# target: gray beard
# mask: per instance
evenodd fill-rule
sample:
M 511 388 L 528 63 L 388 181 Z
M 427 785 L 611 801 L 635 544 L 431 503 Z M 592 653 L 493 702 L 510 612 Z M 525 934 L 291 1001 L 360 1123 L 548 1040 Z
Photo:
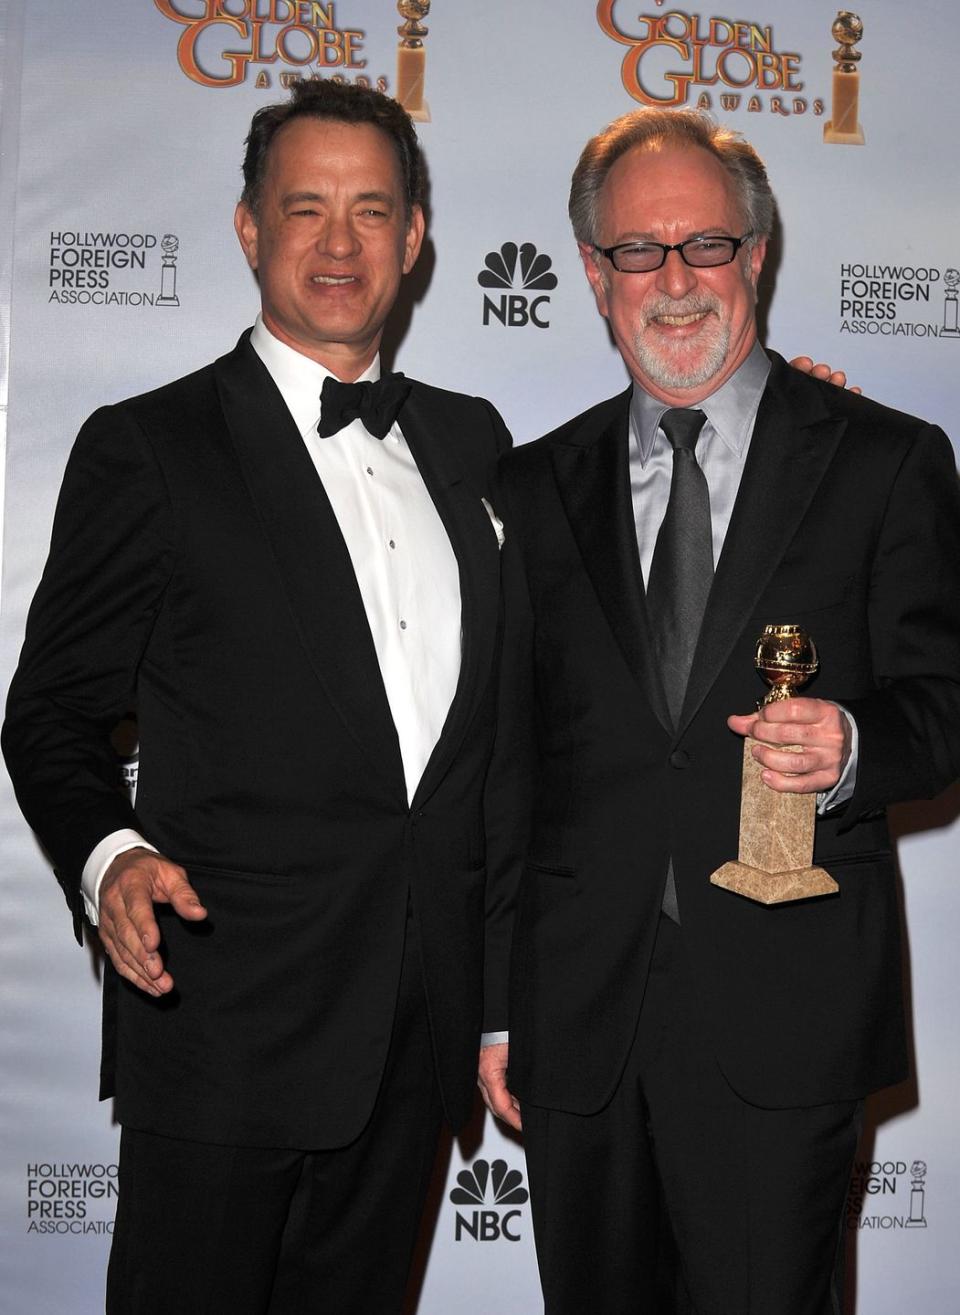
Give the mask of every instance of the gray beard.
M 661 388 L 674 390 L 696 387 L 706 383 L 720 372 L 726 360 L 730 336 L 729 325 L 718 325 L 717 333 L 704 352 L 702 344 L 696 346 L 697 357 L 688 364 L 684 363 L 682 356 L 666 359 L 649 345 L 638 331 L 634 341 L 634 348 L 636 359 L 645 375 Z

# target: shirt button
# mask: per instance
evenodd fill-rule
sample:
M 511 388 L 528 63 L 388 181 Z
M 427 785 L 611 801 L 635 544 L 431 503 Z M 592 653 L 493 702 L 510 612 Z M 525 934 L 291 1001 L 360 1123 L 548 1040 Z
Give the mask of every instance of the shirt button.
M 668 760 L 671 767 L 677 770 L 683 770 L 690 763 L 690 757 L 688 753 L 680 748 L 671 753 Z
M 407 626 L 406 621 L 401 619 L 399 623 L 400 630 L 406 630 Z
M 374 473 L 372 468 L 368 466 L 367 468 L 366 466 L 366 472 L 369 476 L 373 476 L 373 472 Z
M 389 548 L 391 549 L 395 549 L 396 545 L 394 540 L 392 539 L 390 540 L 389 541 Z

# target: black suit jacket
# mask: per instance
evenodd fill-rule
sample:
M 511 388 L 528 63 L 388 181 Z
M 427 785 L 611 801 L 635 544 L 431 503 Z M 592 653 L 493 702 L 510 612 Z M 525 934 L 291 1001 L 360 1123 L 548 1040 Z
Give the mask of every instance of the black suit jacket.
M 646 611 L 628 481 L 628 390 L 503 459 L 501 471 L 512 573 L 508 624 L 527 653 L 505 683 L 505 718 L 532 735 L 532 820 L 525 858 L 520 840 L 490 899 L 487 1028 L 510 1027 L 510 1085 L 523 1101 L 585 1113 L 599 1110 L 615 1090 L 633 1037 L 655 934 L 668 856 L 673 856 L 684 935 L 721 1068 L 734 1089 L 753 1103 L 777 1108 L 853 1098 L 905 1076 L 895 864 L 883 808 L 890 801 L 934 795 L 960 771 L 960 501 L 951 446 L 939 429 L 796 373 L 776 357 L 761 405 L 744 475 L 716 574 L 677 732 L 666 711 Z M 802 623 L 820 649 L 820 673 L 804 692 L 844 703 L 860 726 L 860 757 L 855 795 L 844 809 L 817 821 L 815 857 L 839 881 L 840 896 L 775 907 L 762 906 L 710 885 L 709 874 L 737 854 L 742 741 L 724 725 L 728 713 L 749 711 L 764 691 L 752 664 L 757 635 L 769 623 Z M 509 1007 L 505 984 L 511 886 L 519 870 Z
M 415 383 L 399 421 L 449 536 L 459 564 L 463 631 L 462 669 L 454 702 L 411 806 L 407 802 L 400 752 L 360 594 L 342 535 L 307 451 L 271 378 L 244 335 L 233 353 L 160 390 L 99 411 L 85 424 L 68 463 L 47 566 L 30 615 L 21 663 L 10 692 L 3 745 L 23 811 L 52 856 L 78 928 L 80 870 L 97 841 L 116 829 L 131 825 L 185 869 L 209 911 L 208 923 L 186 925 L 160 906 L 165 957 L 177 985 L 172 997 L 156 1001 L 109 973 L 105 1018 L 104 1095 L 115 1091 L 120 1121 L 158 1133 L 226 1143 L 311 1147 L 343 1145 L 358 1134 L 372 1109 L 391 1033 L 409 897 L 417 918 L 438 1072 L 449 1119 L 458 1125 L 470 1110 L 481 1016 L 482 915 L 485 854 L 482 789 L 493 732 L 500 632 L 499 543 L 481 500 L 507 432 L 490 404 Z M 136 705 L 141 745 L 136 812 L 118 791 L 116 763 L 106 736 L 119 715 Z

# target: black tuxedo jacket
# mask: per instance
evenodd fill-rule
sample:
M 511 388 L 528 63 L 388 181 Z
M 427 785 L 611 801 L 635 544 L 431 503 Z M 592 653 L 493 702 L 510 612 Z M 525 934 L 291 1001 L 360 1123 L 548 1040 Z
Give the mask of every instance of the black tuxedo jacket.
M 104 1094 L 115 1092 L 120 1120 L 139 1129 L 228 1144 L 331 1148 L 354 1139 L 372 1109 L 391 1033 L 409 900 L 417 917 L 436 1062 L 447 1113 L 456 1126 L 470 1110 L 480 1027 L 485 857 L 482 790 L 493 732 L 501 625 L 498 540 L 481 500 L 507 432 L 490 404 L 416 383 L 398 419 L 460 563 L 463 642 L 460 682 L 442 734 L 409 807 L 398 744 L 361 598 L 344 540 L 307 451 L 271 378 L 244 335 L 233 353 L 160 390 L 99 411 L 84 425 L 69 462 L 55 520 L 50 558 L 31 611 L 21 663 L 10 692 L 3 746 L 23 811 L 51 855 L 79 929 L 81 867 L 99 839 L 131 825 L 186 870 L 210 914 L 208 923 L 187 925 L 159 906 L 165 957 L 177 985 L 172 997 L 154 1001 L 109 972 L 104 1040 Z M 106 738 L 113 722 L 131 706 L 137 707 L 141 747 L 136 812 L 117 790 L 117 765 Z
M 584 1113 L 600 1110 L 615 1089 L 633 1038 L 656 928 L 668 857 L 673 857 L 683 929 L 720 1067 L 735 1090 L 751 1102 L 775 1108 L 854 1098 L 905 1076 L 895 865 L 883 809 L 890 801 L 935 795 L 960 769 L 960 507 L 953 453 L 942 431 L 794 372 L 776 357 L 759 413 L 744 475 L 710 597 L 677 731 L 667 714 L 645 608 L 628 479 L 628 390 L 503 459 L 501 473 L 511 570 L 508 618 L 520 659 L 505 686 L 504 728 L 532 709 L 532 822 L 524 859 L 522 843 L 491 893 L 487 1029 L 510 1026 L 510 1085 L 522 1101 Z M 709 874 L 737 854 L 742 741 L 724 725 L 728 713 L 749 711 L 764 692 L 753 663 L 756 638 L 771 623 L 800 623 L 810 630 L 820 651 L 820 673 L 804 692 L 844 703 L 860 726 L 860 756 L 855 795 L 843 810 L 817 821 L 815 857 L 839 882 L 839 896 L 774 907 L 762 906 L 710 885 Z M 519 870 L 509 1007 L 505 985 L 511 885 Z

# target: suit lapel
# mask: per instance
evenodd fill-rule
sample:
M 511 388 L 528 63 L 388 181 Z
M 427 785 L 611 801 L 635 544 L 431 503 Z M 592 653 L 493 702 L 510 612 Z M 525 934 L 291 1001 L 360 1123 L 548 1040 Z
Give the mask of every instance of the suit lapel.
M 458 455 L 452 413 L 423 388 L 415 385 L 398 419 L 401 429 L 441 519 L 457 559 L 460 583 L 462 648 L 459 681 L 439 739 L 428 762 L 412 803 L 418 806 L 436 789 L 456 756 L 478 701 L 491 676 L 499 626 L 499 549 L 496 534 L 481 499 L 485 491 L 468 478 Z
M 640 567 L 630 489 L 628 435 L 630 388 L 592 414 L 581 428 L 550 448 L 560 494 L 583 560 L 606 617 L 631 672 L 642 687 L 662 725 L 673 731 L 655 658 Z
M 350 557 L 331 506 L 305 446 L 274 382 L 244 335 L 235 351 L 216 362 L 214 369 L 223 412 L 249 490 L 277 564 L 293 617 L 320 684 L 346 727 L 379 773 L 386 773 L 406 798 L 398 739 L 383 686 L 376 653 Z
M 750 449 L 705 614 L 678 728 L 681 732 L 697 712 L 793 538 L 825 474 L 846 423 L 828 411 L 820 387 L 790 369 L 781 358 L 772 353 L 774 363 L 757 416 Z

